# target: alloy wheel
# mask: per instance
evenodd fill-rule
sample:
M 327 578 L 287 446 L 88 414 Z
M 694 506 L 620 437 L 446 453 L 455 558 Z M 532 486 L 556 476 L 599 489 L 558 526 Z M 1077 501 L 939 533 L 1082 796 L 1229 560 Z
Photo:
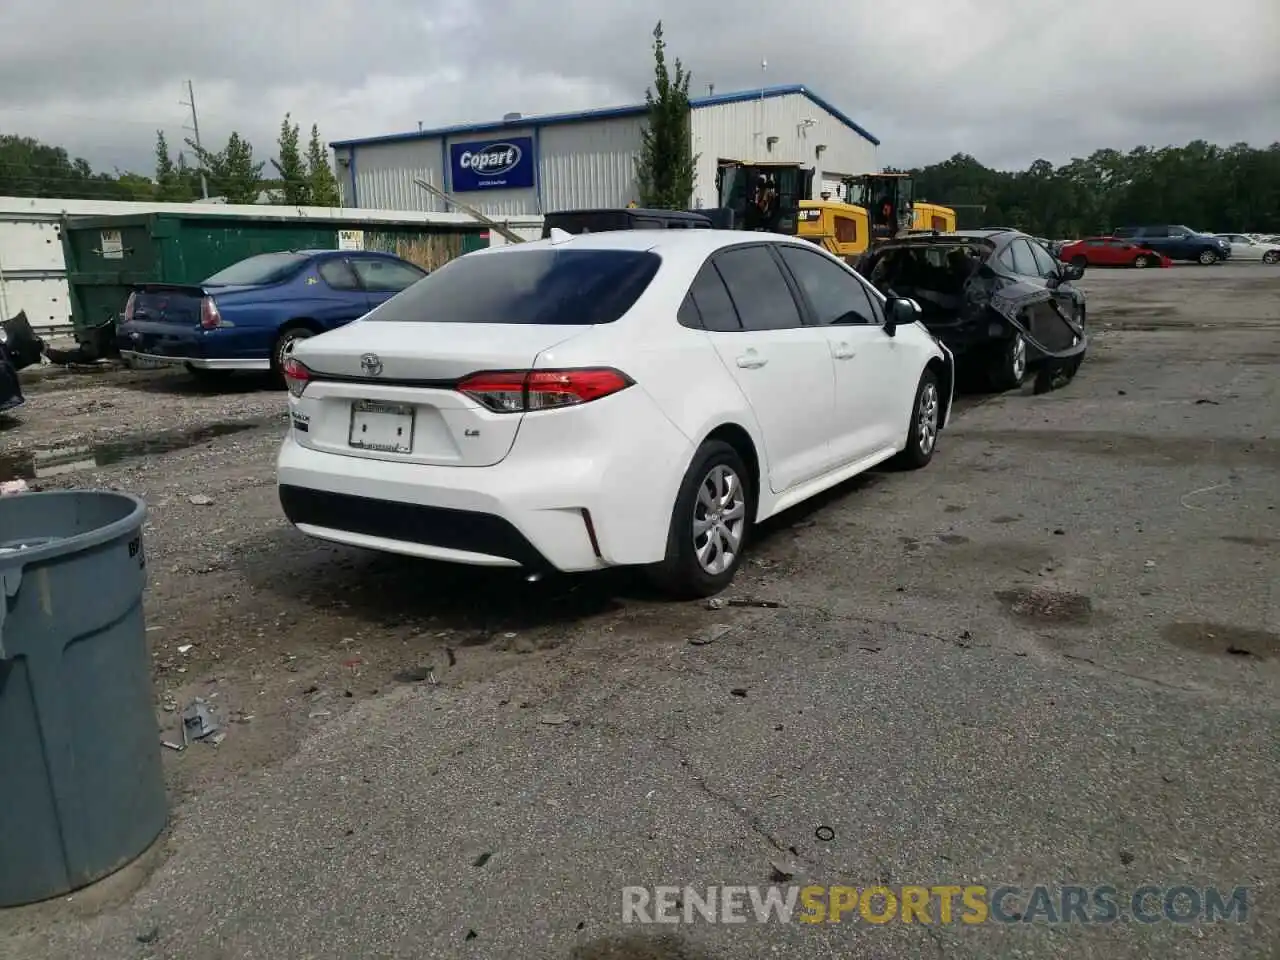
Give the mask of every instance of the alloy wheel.
M 926 456 L 930 454 L 936 442 L 938 431 L 939 407 L 938 389 L 933 382 L 927 381 L 921 391 L 917 414 L 917 436 L 920 452 Z
M 1020 383 L 1026 375 L 1027 363 L 1027 348 L 1025 339 L 1021 333 L 1016 333 L 1010 349 L 1010 369 L 1014 380 Z
M 734 564 L 742 545 L 746 524 L 746 502 L 745 489 L 741 479 L 731 467 L 721 464 L 711 468 L 700 485 L 694 508 L 692 532 L 695 555 L 699 564 L 705 572 L 714 576 L 722 573 Z

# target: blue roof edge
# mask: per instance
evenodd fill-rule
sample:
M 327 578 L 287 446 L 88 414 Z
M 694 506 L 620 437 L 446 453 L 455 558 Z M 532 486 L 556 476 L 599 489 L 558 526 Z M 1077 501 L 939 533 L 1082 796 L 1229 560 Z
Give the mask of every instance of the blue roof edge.
M 647 111 L 645 103 L 580 111 L 524 117 L 518 120 L 462 124 L 419 131 L 334 141 L 328 145 L 336 149 L 387 143 L 403 142 L 467 134 L 496 133 L 509 130 L 612 119 L 638 115 Z M 691 107 L 698 108 L 800 94 L 804 96 L 875 146 L 881 146 L 880 140 L 806 85 L 794 84 L 689 98 Z

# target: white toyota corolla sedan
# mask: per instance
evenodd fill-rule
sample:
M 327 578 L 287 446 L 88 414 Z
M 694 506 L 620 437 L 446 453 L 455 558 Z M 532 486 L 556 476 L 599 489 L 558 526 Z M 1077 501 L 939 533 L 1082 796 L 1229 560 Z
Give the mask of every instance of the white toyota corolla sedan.
M 673 595 L 710 596 L 731 583 L 753 525 L 892 457 L 915 468 L 930 462 L 952 403 L 953 357 L 918 321 L 915 302 L 886 299 L 839 260 L 805 240 L 713 229 L 570 234 L 468 254 L 436 271 L 354 323 L 299 343 L 285 365 L 292 425 L 278 457 L 279 498 L 287 518 L 307 535 L 358 547 L 466 564 L 570 572 L 643 564 Z

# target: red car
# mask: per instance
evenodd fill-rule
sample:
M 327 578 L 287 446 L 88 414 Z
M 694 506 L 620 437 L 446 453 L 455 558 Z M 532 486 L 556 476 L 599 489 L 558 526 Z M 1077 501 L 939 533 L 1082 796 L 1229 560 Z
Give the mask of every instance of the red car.
M 1061 261 L 1083 266 L 1125 266 L 1139 268 L 1154 266 L 1167 268 L 1172 266 L 1172 261 L 1169 257 L 1124 239 L 1109 237 L 1097 237 L 1080 240 L 1064 245 L 1057 256 Z

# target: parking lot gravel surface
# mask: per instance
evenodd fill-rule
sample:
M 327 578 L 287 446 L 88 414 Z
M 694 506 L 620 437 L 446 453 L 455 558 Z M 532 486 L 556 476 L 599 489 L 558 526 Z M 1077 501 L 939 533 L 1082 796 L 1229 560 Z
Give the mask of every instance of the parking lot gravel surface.
M 55 901 L 0 912 L 0 956 L 19 958 L 498 957 L 597 958 L 1271 958 L 1280 943 L 1280 749 L 1280 515 L 1280 268 L 1224 265 L 1087 274 L 1092 351 L 1075 380 L 1050 394 L 963 395 L 931 467 L 916 473 L 873 471 L 764 526 L 726 605 L 666 603 L 628 572 L 543 580 L 380 556 L 308 540 L 283 521 L 274 492 L 274 457 L 286 424 L 283 392 L 251 379 L 216 392 L 175 373 L 37 371 L 19 415 L 0 420 L 0 479 L 23 477 L 35 488 L 116 487 L 145 497 L 151 581 L 146 599 L 159 739 L 178 730 L 181 705 L 205 696 L 228 726 L 224 742 L 164 755 L 174 814 L 154 849 L 107 881 Z M 870 923 L 623 924 L 623 886 L 769 884 L 781 865 L 792 883 L 831 885 L 1114 885 L 1124 896 L 1141 885 L 1250 888 L 1244 923 Z

